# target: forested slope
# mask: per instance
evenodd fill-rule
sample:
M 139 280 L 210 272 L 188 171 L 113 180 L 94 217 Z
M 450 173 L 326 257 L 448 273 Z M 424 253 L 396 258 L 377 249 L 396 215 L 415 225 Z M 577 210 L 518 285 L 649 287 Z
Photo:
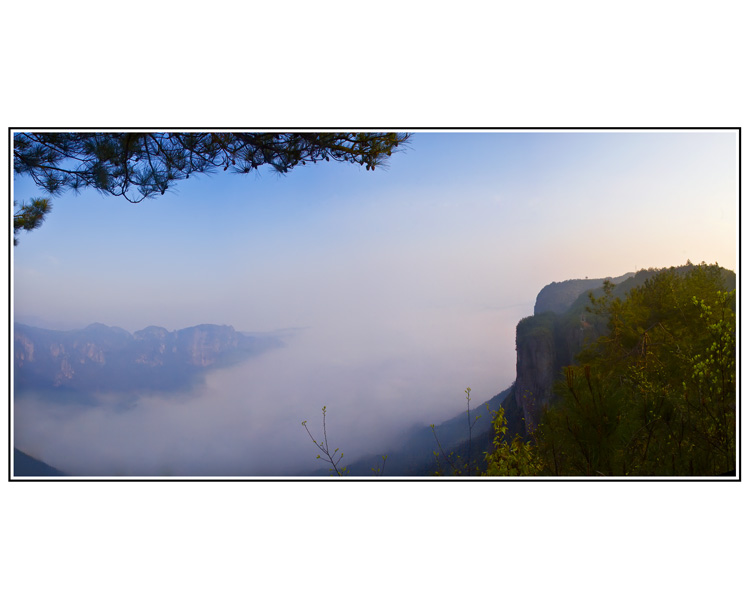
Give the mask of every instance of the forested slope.
M 544 475 L 720 475 L 735 470 L 736 381 L 735 376 L 736 338 L 735 274 L 716 265 L 687 265 L 676 268 L 642 271 L 616 285 L 608 281 L 598 290 L 580 295 L 562 315 L 549 312 L 522 320 L 517 327 L 518 362 L 515 395 L 504 402 L 506 409 L 513 404 L 523 412 L 527 439 L 533 440 L 544 465 Z

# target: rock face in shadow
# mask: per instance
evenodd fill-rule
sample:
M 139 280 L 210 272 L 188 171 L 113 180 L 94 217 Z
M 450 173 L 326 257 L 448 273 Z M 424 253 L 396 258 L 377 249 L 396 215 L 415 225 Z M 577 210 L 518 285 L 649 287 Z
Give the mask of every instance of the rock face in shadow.
M 168 389 L 188 385 L 195 374 L 209 367 L 228 365 L 273 348 L 282 346 L 280 339 L 266 336 L 259 337 L 243 334 L 226 325 L 200 325 L 171 332 L 161 327 L 152 326 L 131 334 L 123 329 L 94 323 L 83 329 L 65 332 L 36 328 L 16 323 L 14 334 L 14 373 L 16 386 L 71 389 L 82 391 L 132 391 L 142 389 Z
M 583 293 L 602 287 L 605 280 L 609 280 L 616 285 L 633 276 L 635 273 L 631 272 L 621 276 L 612 278 L 586 279 L 574 279 L 561 282 L 552 282 L 544 287 L 537 296 L 534 309 L 534 315 L 539 315 L 549 311 L 558 314 L 564 314 Z
M 560 376 L 564 366 L 572 364 L 586 341 L 601 332 L 591 322 L 591 316 L 585 310 L 589 292 L 600 290 L 606 279 L 617 285 L 632 279 L 633 274 L 629 273 L 619 277 L 609 278 L 573 280 L 549 284 L 542 289 L 536 299 L 534 315 L 521 320 L 516 328 L 516 346 L 517 354 L 516 379 L 513 398 L 509 398 L 505 403 L 514 402 L 517 415 L 523 417 L 523 429 L 529 434 L 537 425 L 543 408 L 554 401 L 554 385 Z
M 564 367 L 575 363 L 575 359 L 586 343 L 605 333 L 607 326 L 603 319 L 586 311 L 586 307 L 590 305 L 589 295 L 601 296 L 603 283 L 608 280 L 615 285 L 612 292 L 615 297 L 623 298 L 634 288 L 642 285 L 650 278 L 663 269 L 645 269 L 640 271 L 612 278 L 573 280 L 546 285 L 538 294 L 535 306 L 534 315 L 523 319 L 518 323 L 516 331 L 517 373 L 513 396 L 506 399 L 502 406 L 509 412 L 510 403 L 514 404 L 515 414 L 523 415 L 525 432 L 530 433 L 535 428 L 544 407 L 555 401 L 554 384 L 561 376 Z M 736 277 L 733 272 L 722 269 L 727 289 L 736 288 Z M 672 269 L 682 274 L 696 267 L 689 263 Z
M 550 402 L 553 384 L 556 377 L 559 360 L 555 347 L 554 333 L 555 333 L 554 323 L 551 329 L 537 328 L 531 333 L 519 340 L 517 347 L 517 376 L 514 396 L 516 404 L 522 409 L 527 431 L 531 431 L 536 427 L 538 414 L 542 407 Z

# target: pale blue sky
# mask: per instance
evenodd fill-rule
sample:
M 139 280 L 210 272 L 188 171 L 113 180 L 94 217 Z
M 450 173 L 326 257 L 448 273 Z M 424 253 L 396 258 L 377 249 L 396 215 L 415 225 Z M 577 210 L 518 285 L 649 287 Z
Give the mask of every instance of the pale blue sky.
M 176 415 L 182 408 L 152 413 L 146 403 L 129 415 L 129 428 L 154 428 L 153 420 L 164 413 L 162 440 L 181 439 L 176 423 L 197 422 L 208 453 L 217 435 L 217 397 L 238 425 L 235 431 L 220 430 L 222 439 L 236 439 L 236 456 L 250 456 L 252 443 L 294 461 L 309 454 L 308 440 L 298 432 L 301 419 L 314 419 L 326 403 L 339 444 L 352 452 L 381 451 L 391 435 L 415 422 L 438 422 L 461 411 L 464 388 L 471 386 L 476 403 L 483 402 L 510 385 L 515 377 L 515 325 L 532 312 L 536 295 L 546 283 L 574 278 L 616 276 L 635 269 L 705 261 L 736 270 L 737 210 L 736 132 L 588 132 L 415 132 L 408 150 L 393 156 L 388 169 L 372 172 L 350 165 L 326 164 L 298 168 L 286 176 L 214 174 L 177 183 L 173 192 L 137 205 L 89 192 L 55 198 L 53 211 L 40 230 L 22 235 L 14 254 L 14 300 L 17 320 L 68 329 L 96 321 L 134 331 L 154 324 L 173 330 L 203 323 L 229 324 L 242 332 L 300 328 L 286 349 L 209 380 L 208 401 L 188 403 L 196 412 Z M 71 425 L 85 457 L 106 438 L 120 436 L 122 421 L 102 417 L 96 427 Z M 180 455 L 174 448 L 138 447 L 123 450 L 134 462 Z M 54 438 L 26 438 L 29 449 L 55 454 Z M 24 179 L 15 179 L 16 195 L 22 200 L 39 194 Z M 39 414 L 31 422 L 47 423 Z
M 136 205 L 90 191 L 54 198 L 54 211 L 40 230 L 22 236 L 14 258 L 16 313 L 21 316 L 33 316 L 73 325 L 94 319 L 131 329 L 159 323 L 171 328 L 191 325 L 196 320 L 229 322 L 242 330 L 311 325 L 320 306 L 303 306 L 307 302 L 347 305 L 349 311 L 372 295 L 395 305 L 493 307 L 532 302 L 540 287 L 553 280 L 616 275 L 631 269 L 703 261 L 735 269 L 737 220 L 735 132 L 509 132 L 416 132 L 407 151 L 393 157 L 388 169 L 372 173 L 351 165 L 329 164 L 298 168 L 286 176 L 217 174 L 179 182 L 169 194 Z M 26 178 L 15 178 L 16 196 L 22 199 L 38 195 Z

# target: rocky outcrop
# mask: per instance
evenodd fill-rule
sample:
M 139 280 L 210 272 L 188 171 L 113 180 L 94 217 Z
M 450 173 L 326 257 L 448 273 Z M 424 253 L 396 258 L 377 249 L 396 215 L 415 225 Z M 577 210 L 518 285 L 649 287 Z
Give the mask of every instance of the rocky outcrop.
M 527 335 L 517 341 L 517 375 L 514 393 L 516 405 L 522 409 L 525 426 L 527 431 L 533 430 L 536 426 L 540 410 L 551 401 L 553 383 L 556 379 L 558 359 L 555 347 L 554 329 L 535 328 L 534 332 Z
M 602 287 L 606 279 L 617 285 L 634 275 L 634 273 L 628 273 L 619 277 L 592 279 L 575 279 L 562 282 L 552 282 L 544 287 L 537 296 L 534 309 L 534 315 L 539 315 L 549 311 L 558 314 L 565 313 L 583 293 Z
M 601 288 L 605 280 L 618 284 L 628 282 L 633 275 L 629 273 L 616 278 L 574 280 L 546 285 L 540 292 L 535 303 L 535 314 L 520 321 L 516 329 L 517 373 L 513 398 L 506 401 L 514 403 L 518 414 L 523 416 L 523 427 L 528 434 L 537 426 L 543 408 L 555 400 L 554 384 L 561 376 L 563 368 L 573 362 L 587 340 L 596 336 L 599 330 L 590 323 L 591 316 L 585 310 L 589 293 Z
M 135 362 L 141 364 L 153 367 L 163 366 L 165 363 L 165 356 L 168 353 L 176 354 L 176 345 L 172 339 L 168 330 L 162 327 L 150 326 L 133 334 L 136 350 L 136 355 Z
M 15 334 L 15 357 L 16 365 L 21 366 L 27 361 L 32 362 L 34 359 L 34 344 L 27 336 Z
M 223 353 L 237 348 L 239 343 L 238 336 L 231 326 L 201 325 L 176 332 L 177 342 L 181 348 L 185 348 L 188 363 L 194 366 L 204 367 L 214 364 Z
M 612 291 L 614 297 L 624 298 L 634 287 L 642 285 L 660 269 L 646 269 L 613 278 L 574 280 L 549 284 L 542 289 L 537 297 L 533 316 L 521 320 L 516 329 L 517 373 L 513 398 L 508 398 L 504 404 L 507 413 L 509 407 L 508 403 L 513 403 L 516 414 L 523 415 L 525 429 L 528 434 L 537 426 L 543 407 L 555 401 L 555 382 L 561 378 L 563 368 L 574 363 L 583 346 L 606 331 L 607 325 L 603 318 L 587 312 L 586 307 L 590 305 L 589 295 L 598 296 L 602 294 L 602 287 L 606 279 L 616 285 Z M 728 288 L 735 287 L 735 275 L 730 271 L 722 270 Z M 695 267 L 689 263 L 683 266 L 672 268 L 678 273 L 684 273 Z
M 173 387 L 188 380 L 196 372 L 209 367 L 227 364 L 283 344 L 273 337 L 258 338 L 237 332 L 231 326 L 201 325 L 171 332 L 163 328 L 152 326 L 131 334 L 123 329 L 97 324 L 78 330 L 65 332 L 48 330 L 15 324 L 14 339 L 14 372 L 16 385 L 38 387 L 64 387 L 80 390 L 125 390 Z

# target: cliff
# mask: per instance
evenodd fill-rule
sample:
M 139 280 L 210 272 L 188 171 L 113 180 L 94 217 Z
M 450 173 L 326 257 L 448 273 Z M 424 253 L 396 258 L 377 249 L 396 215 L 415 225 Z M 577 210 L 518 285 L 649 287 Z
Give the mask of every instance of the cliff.
M 598 329 L 589 321 L 590 317 L 584 312 L 569 312 L 560 315 L 550 312 L 526 318 L 519 322 L 516 332 L 516 348 L 517 352 L 516 379 L 513 398 L 518 414 L 523 416 L 525 429 L 528 433 L 536 427 L 541 410 L 553 400 L 553 387 L 560 374 L 563 367 L 573 363 L 576 355 L 582 348 L 586 341 L 596 335 Z
M 129 391 L 141 389 L 166 389 L 188 385 L 195 374 L 209 367 L 226 365 L 283 344 L 277 338 L 246 336 L 225 325 L 201 325 L 170 332 L 163 328 L 152 326 L 131 334 L 123 329 L 94 323 L 83 329 L 63 332 L 36 328 L 16 323 L 14 329 L 14 371 L 16 387 L 49 387 L 88 391 Z
M 583 279 L 551 283 L 544 287 L 537 296 L 533 316 L 524 318 L 518 323 L 516 331 L 516 347 L 517 359 L 514 395 L 503 404 L 507 412 L 511 412 L 522 419 L 522 423 L 512 423 L 514 429 L 530 433 L 536 426 L 543 407 L 553 402 L 553 387 L 563 367 L 572 363 L 586 340 L 596 335 L 598 330 L 591 321 L 591 316 L 584 311 L 588 301 L 588 294 L 600 288 L 606 280 L 621 284 L 634 276 L 629 273 L 615 278 Z
M 646 269 L 613 278 L 570 280 L 545 286 L 537 296 L 534 315 L 521 320 L 516 328 L 517 374 L 513 394 L 503 402 L 507 414 L 514 414 L 523 419 L 523 423 L 513 422 L 509 417 L 509 426 L 530 432 L 536 427 L 543 407 L 555 401 L 554 384 L 561 376 L 564 367 L 575 363 L 575 359 L 586 343 L 605 333 L 606 323 L 585 309 L 590 305 L 589 293 L 596 297 L 601 294 L 604 281 L 608 280 L 614 284 L 613 295 L 623 299 L 633 288 L 640 286 L 661 269 Z M 729 290 L 737 286 L 734 272 L 722 269 L 726 286 Z M 682 274 L 695 267 L 689 263 L 672 269 Z
M 586 279 L 575 279 L 562 282 L 552 282 L 544 287 L 537 296 L 534 309 L 534 315 L 539 315 L 549 311 L 558 314 L 565 313 L 583 293 L 602 287 L 604 281 L 608 280 L 617 285 L 636 274 L 631 272 L 624 275 L 612 278 Z

